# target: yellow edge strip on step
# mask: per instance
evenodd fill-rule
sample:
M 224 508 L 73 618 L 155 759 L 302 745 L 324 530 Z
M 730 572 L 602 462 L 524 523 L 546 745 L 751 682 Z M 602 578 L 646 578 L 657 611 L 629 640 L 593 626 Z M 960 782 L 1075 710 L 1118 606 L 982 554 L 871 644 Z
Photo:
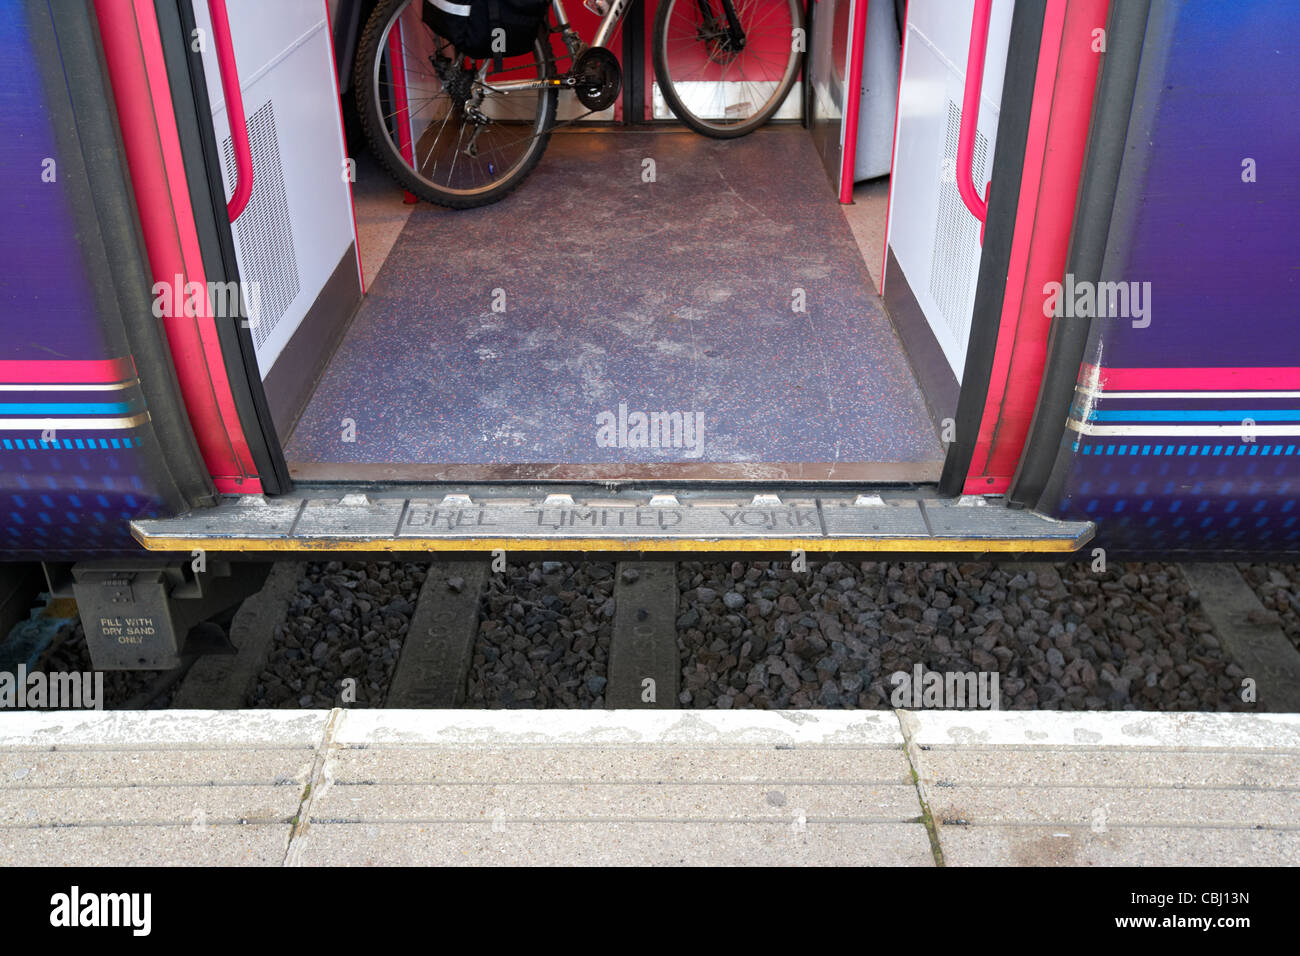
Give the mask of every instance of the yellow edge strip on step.
M 375 552 L 490 552 L 496 550 L 523 552 L 789 552 L 798 549 L 808 553 L 845 551 L 868 552 L 1074 552 L 1092 536 L 1083 534 L 1074 538 L 766 538 L 676 539 L 654 538 L 627 539 L 607 538 L 482 538 L 467 539 L 406 537 L 402 538 L 345 539 L 333 538 L 223 538 L 146 536 L 133 530 L 134 535 L 150 551 L 187 552 L 197 548 L 214 552 L 335 552 L 352 551 Z

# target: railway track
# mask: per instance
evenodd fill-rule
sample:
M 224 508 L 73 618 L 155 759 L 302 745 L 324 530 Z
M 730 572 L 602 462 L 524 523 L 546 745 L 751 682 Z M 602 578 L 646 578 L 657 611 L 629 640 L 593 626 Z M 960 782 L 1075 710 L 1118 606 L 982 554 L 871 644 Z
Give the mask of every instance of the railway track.
M 235 611 L 226 626 L 238 654 L 202 656 L 171 672 L 108 672 L 104 706 L 117 709 L 359 706 L 397 708 L 665 708 L 792 707 L 881 709 L 891 706 L 888 675 L 922 666 L 928 671 L 997 670 L 1003 707 L 1065 709 L 1300 710 L 1300 654 L 1232 565 L 1134 565 L 1099 583 L 1048 565 L 825 565 L 800 575 L 781 565 L 736 562 L 730 566 L 657 562 L 573 565 L 547 561 L 500 568 L 477 561 L 418 564 L 278 563 L 262 588 Z M 83 670 L 90 667 L 75 621 L 66 619 L 28 669 Z M 1089 639 L 1088 622 L 1110 627 Z M 1252 681 L 1252 701 L 1237 689 Z

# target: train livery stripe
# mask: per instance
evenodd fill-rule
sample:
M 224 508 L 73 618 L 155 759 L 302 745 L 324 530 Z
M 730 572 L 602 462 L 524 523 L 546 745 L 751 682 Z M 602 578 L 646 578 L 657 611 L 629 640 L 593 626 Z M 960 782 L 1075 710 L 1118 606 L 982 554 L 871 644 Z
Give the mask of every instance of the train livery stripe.
M 1102 390 L 1081 385 L 1077 387 L 1077 392 L 1085 397 L 1110 400 L 1131 399 L 1179 399 L 1202 400 L 1251 399 L 1300 399 L 1300 391 L 1270 391 L 1266 390 L 1232 391 L 1120 391 Z
M 7 450 L 44 450 L 48 451 L 61 450 L 117 450 L 143 447 L 143 441 L 138 435 L 119 438 L 99 438 L 81 437 L 70 439 L 58 438 L 48 441 L 29 438 L 25 439 L 18 438 L 14 439 L 0 438 L 0 448 Z
M 151 419 L 138 392 L 124 401 L 100 402 L 45 400 L 0 402 L 0 432 L 53 432 L 126 430 L 140 427 Z M 128 359 L 104 362 L 14 362 L 0 373 L 8 375 L 11 379 L 0 384 L 0 390 L 11 392 L 82 392 L 90 390 L 120 390 L 139 387 L 138 378 L 90 385 L 84 378 L 119 374 L 130 369 Z M 71 449 L 85 447 L 65 440 L 40 441 L 18 438 L 17 448 L 54 450 L 62 448 Z M 11 380 L 19 377 L 47 379 L 43 384 Z M 49 382 L 49 378 L 73 378 L 83 379 L 77 382 Z M 121 447 L 121 441 L 114 439 L 111 447 Z M 11 451 L 13 447 L 7 440 L 3 447 Z M 88 439 L 94 449 L 94 439 Z
M 1300 390 L 1300 367 L 1109 368 L 1086 364 L 1079 379 L 1083 382 L 1100 382 L 1104 394 L 1112 389 L 1119 391 L 1150 391 L 1155 390 L 1197 392 L 1250 389 L 1271 390 Z
M 138 378 L 119 382 L 104 384 L 17 384 L 0 382 L 0 392 L 85 392 L 92 391 L 96 392 L 119 391 L 139 385 Z
M 1206 422 L 1234 422 L 1239 424 L 1248 419 L 1255 422 L 1267 421 L 1280 422 L 1300 422 L 1300 409 L 1223 410 L 1219 409 L 1149 409 L 1115 410 L 1092 410 L 1088 415 L 1088 420 L 1101 422 L 1112 421 L 1156 422 L 1175 421 Z
M 1081 436 L 1112 437 L 1163 437 L 1190 439 L 1200 436 L 1221 438 L 1234 437 L 1250 441 L 1258 437 L 1283 437 L 1300 435 L 1300 408 L 1168 408 L 1096 407 L 1118 402 L 1199 401 L 1216 404 L 1232 400 L 1260 402 L 1267 400 L 1293 401 L 1300 396 L 1300 368 L 1105 368 L 1090 364 L 1083 367 L 1068 427 Z M 1260 454 L 1254 448 L 1241 454 Z
M 9 431 L 41 431 L 46 429 L 61 430 L 107 430 L 136 428 L 148 422 L 150 417 L 147 411 L 129 417 L 101 418 L 0 418 L 0 430 Z
M 1107 425 L 1093 424 L 1072 419 L 1068 427 L 1084 435 L 1109 436 L 1237 436 L 1241 437 L 1292 436 L 1300 435 L 1300 423 L 1281 425 L 1259 424 L 1254 425 L 1232 424 L 1200 424 L 1190 425 L 1168 424 L 1146 425 Z
M 1142 457 L 1151 456 L 1206 457 L 1268 457 L 1272 456 L 1295 457 L 1300 448 L 1297 444 L 1270 444 L 1248 443 L 1238 441 L 1231 444 L 1209 444 L 1204 442 L 1187 444 L 1109 443 L 1100 442 L 1079 446 L 1080 453 L 1085 455 Z
M 128 356 L 113 359 L 95 360 L 0 360 L 0 382 L 16 385 L 95 385 L 112 387 L 127 380 L 133 380 L 135 375 L 134 364 Z
M 19 402 L 17 403 L 0 403 L 0 415 L 48 415 L 52 416 L 67 415 L 122 415 L 132 410 L 132 402 L 104 403 Z
M 140 386 L 130 357 L 104 360 L 0 360 L 0 392 L 41 393 L 70 393 L 94 391 L 122 391 Z M 0 432 L 87 431 L 124 430 L 138 428 L 151 419 L 137 393 L 136 397 L 119 402 L 43 401 L 0 402 L 0 417 L 0 424 Z M 3 441 L 3 449 L 82 450 L 96 447 L 96 439 L 58 439 L 51 441 L 18 438 Z M 116 449 L 138 443 L 138 439 L 99 439 L 99 447 Z

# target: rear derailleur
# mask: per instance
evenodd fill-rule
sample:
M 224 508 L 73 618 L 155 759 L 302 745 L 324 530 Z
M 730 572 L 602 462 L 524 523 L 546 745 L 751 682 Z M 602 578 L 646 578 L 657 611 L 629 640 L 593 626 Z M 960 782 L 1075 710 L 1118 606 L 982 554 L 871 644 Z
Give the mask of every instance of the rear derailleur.
M 482 83 L 486 73 L 488 61 L 477 71 L 467 68 L 458 60 L 438 54 L 429 58 L 436 76 L 442 84 L 443 90 L 451 99 L 453 104 L 474 127 L 468 143 L 460 150 L 468 157 L 478 156 L 477 140 L 483 128 L 494 121 L 480 109 L 484 95 Z

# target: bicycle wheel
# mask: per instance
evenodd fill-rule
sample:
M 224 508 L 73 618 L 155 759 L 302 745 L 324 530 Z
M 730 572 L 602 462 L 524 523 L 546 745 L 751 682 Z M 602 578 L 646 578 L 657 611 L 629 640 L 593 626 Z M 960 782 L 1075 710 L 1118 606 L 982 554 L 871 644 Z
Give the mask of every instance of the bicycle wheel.
M 501 72 L 494 71 L 491 61 L 464 57 L 424 22 L 421 16 L 423 0 L 383 0 L 368 20 L 359 45 L 353 81 L 361 125 L 375 154 L 403 187 L 429 202 L 456 209 L 487 205 L 503 198 L 527 177 L 544 153 L 555 118 L 558 90 L 554 87 L 530 90 L 499 88 L 501 82 L 554 79 L 555 70 L 547 31 L 543 25 L 531 53 L 505 60 Z
M 767 122 L 778 111 L 798 76 L 801 54 L 795 41 L 796 31 L 803 28 L 800 0 L 733 0 L 735 15 L 744 36 L 738 42 L 722 0 L 661 0 L 656 17 L 653 50 L 656 77 L 667 105 L 681 121 L 699 133 L 716 138 L 732 138 L 745 135 Z

